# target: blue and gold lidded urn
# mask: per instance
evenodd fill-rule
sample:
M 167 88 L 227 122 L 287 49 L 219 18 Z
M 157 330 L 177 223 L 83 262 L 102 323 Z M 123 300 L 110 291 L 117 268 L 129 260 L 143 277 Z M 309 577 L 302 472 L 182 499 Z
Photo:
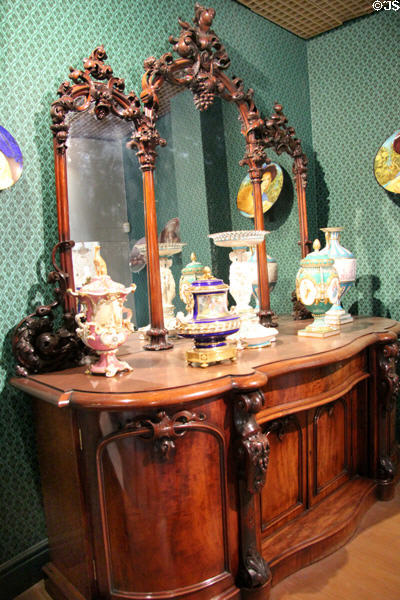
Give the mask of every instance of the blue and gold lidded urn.
M 340 284 L 338 274 L 334 266 L 334 259 L 327 256 L 320 251 L 321 246 L 318 239 L 314 241 L 313 247 L 314 251 L 309 254 L 300 262 L 301 266 L 296 277 L 296 292 L 297 298 L 313 315 L 314 321 L 304 329 L 298 331 L 298 335 L 310 337 L 318 337 L 322 338 L 340 333 L 339 329 L 331 326 L 325 322 L 325 314 L 338 300 Z
M 186 353 L 186 360 L 191 366 L 198 364 L 202 367 L 206 367 L 211 363 L 227 360 L 235 361 L 237 354 L 236 345 L 226 342 L 226 337 L 237 332 L 240 326 L 240 318 L 238 314 L 229 311 L 227 307 L 227 294 L 229 286 L 219 279 L 212 277 L 210 267 L 204 267 L 203 277 L 193 282 L 190 288 L 193 298 L 193 315 L 188 314 L 186 319 L 177 314 L 177 332 L 179 336 L 194 338 L 194 347 Z

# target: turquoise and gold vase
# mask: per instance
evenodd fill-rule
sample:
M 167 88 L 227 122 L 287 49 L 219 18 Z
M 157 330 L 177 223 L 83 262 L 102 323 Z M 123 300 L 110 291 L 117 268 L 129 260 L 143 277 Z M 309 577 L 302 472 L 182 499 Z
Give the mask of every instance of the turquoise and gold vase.
M 340 330 L 328 324 L 325 320 L 325 314 L 337 301 L 339 294 L 340 284 L 338 274 L 334 266 L 334 259 L 328 257 L 320 252 L 320 244 L 319 240 L 315 240 L 313 245 L 314 251 L 307 255 L 300 263 L 301 266 L 296 277 L 296 292 L 297 298 L 312 314 L 314 321 L 304 329 L 298 331 L 298 335 L 310 337 L 325 337 L 338 334 Z
M 337 301 L 326 314 L 325 318 L 326 322 L 332 325 L 341 325 L 353 321 L 353 317 L 344 309 L 341 303 L 343 296 L 354 283 L 356 278 L 356 260 L 352 252 L 343 247 L 340 243 L 340 234 L 344 227 L 328 227 L 320 229 L 325 233 L 326 245 L 321 251 L 322 254 L 334 259 L 334 264 L 339 276 L 340 284 L 340 289 Z

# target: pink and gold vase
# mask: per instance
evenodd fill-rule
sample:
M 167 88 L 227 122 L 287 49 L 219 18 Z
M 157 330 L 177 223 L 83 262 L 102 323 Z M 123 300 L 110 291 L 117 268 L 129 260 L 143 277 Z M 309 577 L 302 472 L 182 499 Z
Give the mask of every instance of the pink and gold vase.
M 97 275 L 93 278 L 77 292 L 69 290 L 70 294 L 78 298 L 82 311 L 75 316 L 78 327 L 76 332 L 85 344 L 94 350 L 100 355 L 100 359 L 90 366 L 90 374 L 104 374 L 108 377 L 112 377 L 118 372 L 126 370 L 131 371 L 132 367 L 125 361 L 120 361 L 116 356 L 117 350 L 127 339 L 134 329 L 132 322 L 131 324 L 132 311 L 123 305 L 128 294 L 136 289 L 135 283 L 128 287 L 113 281 L 106 273 L 104 260 L 100 268 L 97 268 Z

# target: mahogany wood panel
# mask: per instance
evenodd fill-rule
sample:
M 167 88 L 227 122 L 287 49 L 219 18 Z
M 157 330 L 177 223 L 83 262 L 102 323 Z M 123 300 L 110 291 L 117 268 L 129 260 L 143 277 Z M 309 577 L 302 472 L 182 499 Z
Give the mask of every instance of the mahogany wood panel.
M 350 399 L 348 395 L 335 401 L 324 405 L 311 412 L 309 428 L 309 452 L 311 465 L 310 500 L 310 505 L 319 501 L 334 489 L 343 483 L 350 475 Z
M 261 527 L 263 537 L 265 537 L 288 521 L 294 518 L 307 508 L 307 440 L 306 413 L 303 412 L 276 420 L 263 425 L 263 431 L 267 432 L 270 445 L 270 456 L 265 485 L 260 495 L 261 511 L 262 522 Z
M 278 404 L 281 405 L 290 402 L 292 406 L 297 400 L 304 406 L 304 403 L 308 398 L 311 405 L 314 397 L 332 397 L 336 389 L 338 390 L 348 385 L 352 385 L 361 377 L 368 375 L 367 368 L 367 357 L 365 353 L 360 353 L 346 360 L 336 362 L 331 364 L 313 368 L 275 377 L 269 380 L 265 390 L 268 395 L 267 409 Z M 310 397 L 310 389 L 312 389 L 312 397 Z M 260 369 L 267 369 L 267 366 Z
M 118 597 L 130 592 L 132 597 L 139 593 L 171 592 L 175 598 L 192 588 L 206 587 L 211 579 L 226 577 L 230 570 L 228 539 L 226 476 L 225 470 L 226 452 L 223 434 L 203 423 L 196 431 L 192 429 L 181 439 L 177 440 L 174 456 L 165 461 L 157 455 L 151 442 L 140 437 L 140 433 L 129 431 L 110 436 L 98 449 L 98 464 L 99 490 L 102 507 L 103 534 L 107 551 L 107 567 L 110 592 Z M 152 530 L 151 538 L 142 523 L 148 523 Z M 190 564 L 190 569 L 182 567 Z
M 216 398 L 205 404 L 197 403 L 190 412 L 177 405 L 168 411 L 125 412 L 81 411 L 78 417 L 84 451 L 87 491 L 91 507 L 97 577 L 101 596 L 107 598 L 142 598 L 155 593 L 158 598 L 192 598 L 236 597 L 237 589 L 233 582 L 238 570 L 238 532 L 237 497 L 234 458 L 228 454 L 232 424 L 224 399 Z
M 262 546 L 263 556 L 270 566 L 272 573 L 272 581 L 274 585 L 292 573 L 322 557 L 332 552 L 346 542 L 354 533 L 361 518 L 375 500 L 374 495 L 376 484 L 368 479 L 356 478 L 346 483 L 311 510 L 302 514 L 294 521 L 283 527 L 263 541 Z

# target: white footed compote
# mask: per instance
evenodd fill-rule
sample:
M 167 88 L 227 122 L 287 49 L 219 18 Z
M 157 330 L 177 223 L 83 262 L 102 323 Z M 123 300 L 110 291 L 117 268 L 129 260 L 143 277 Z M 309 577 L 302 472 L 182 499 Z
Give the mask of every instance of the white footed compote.
M 343 230 L 343 227 L 329 227 L 320 229 L 325 233 L 326 245 L 320 252 L 334 260 L 334 265 L 339 276 L 340 286 L 339 295 L 337 301 L 329 310 L 325 315 L 325 321 L 330 325 L 339 326 L 353 321 L 353 317 L 344 309 L 341 303 L 343 296 L 354 283 L 356 278 L 356 259 L 352 253 L 340 244 L 340 234 Z
M 216 245 L 222 247 L 229 247 L 233 249 L 229 256 L 231 262 L 229 274 L 229 290 L 236 303 L 236 310 L 241 319 L 240 331 L 234 335 L 238 342 L 238 348 L 256 348 L 270 345 L 278 332 L 275 328 L 267 328 L 260 324 L 255 309 L 249 304 L 253 293 L 253 270 L 250 261 L 252 254 L 252 249 L 263 241 L 267 232 L 260 230 L 240 230 L 238 231 L 222 232 L 208 235 Z
M 159 250 L 160 272 L 163 308 L 164 326 L 168 329 L 169 335 L 175 335 L 176 323 L 175 308 L 173 301 L 176 295 L 176 287 L 174 278 L 171 269 L 173 262 L 170 257 L 176 254 L 181 253 L 183 248 L 187 244 L 178 242 L 167 242 L 165 243 L 159 243 Z M 141 253 L 146 254 L 146 244 L 139 244 L 137 247 Z

